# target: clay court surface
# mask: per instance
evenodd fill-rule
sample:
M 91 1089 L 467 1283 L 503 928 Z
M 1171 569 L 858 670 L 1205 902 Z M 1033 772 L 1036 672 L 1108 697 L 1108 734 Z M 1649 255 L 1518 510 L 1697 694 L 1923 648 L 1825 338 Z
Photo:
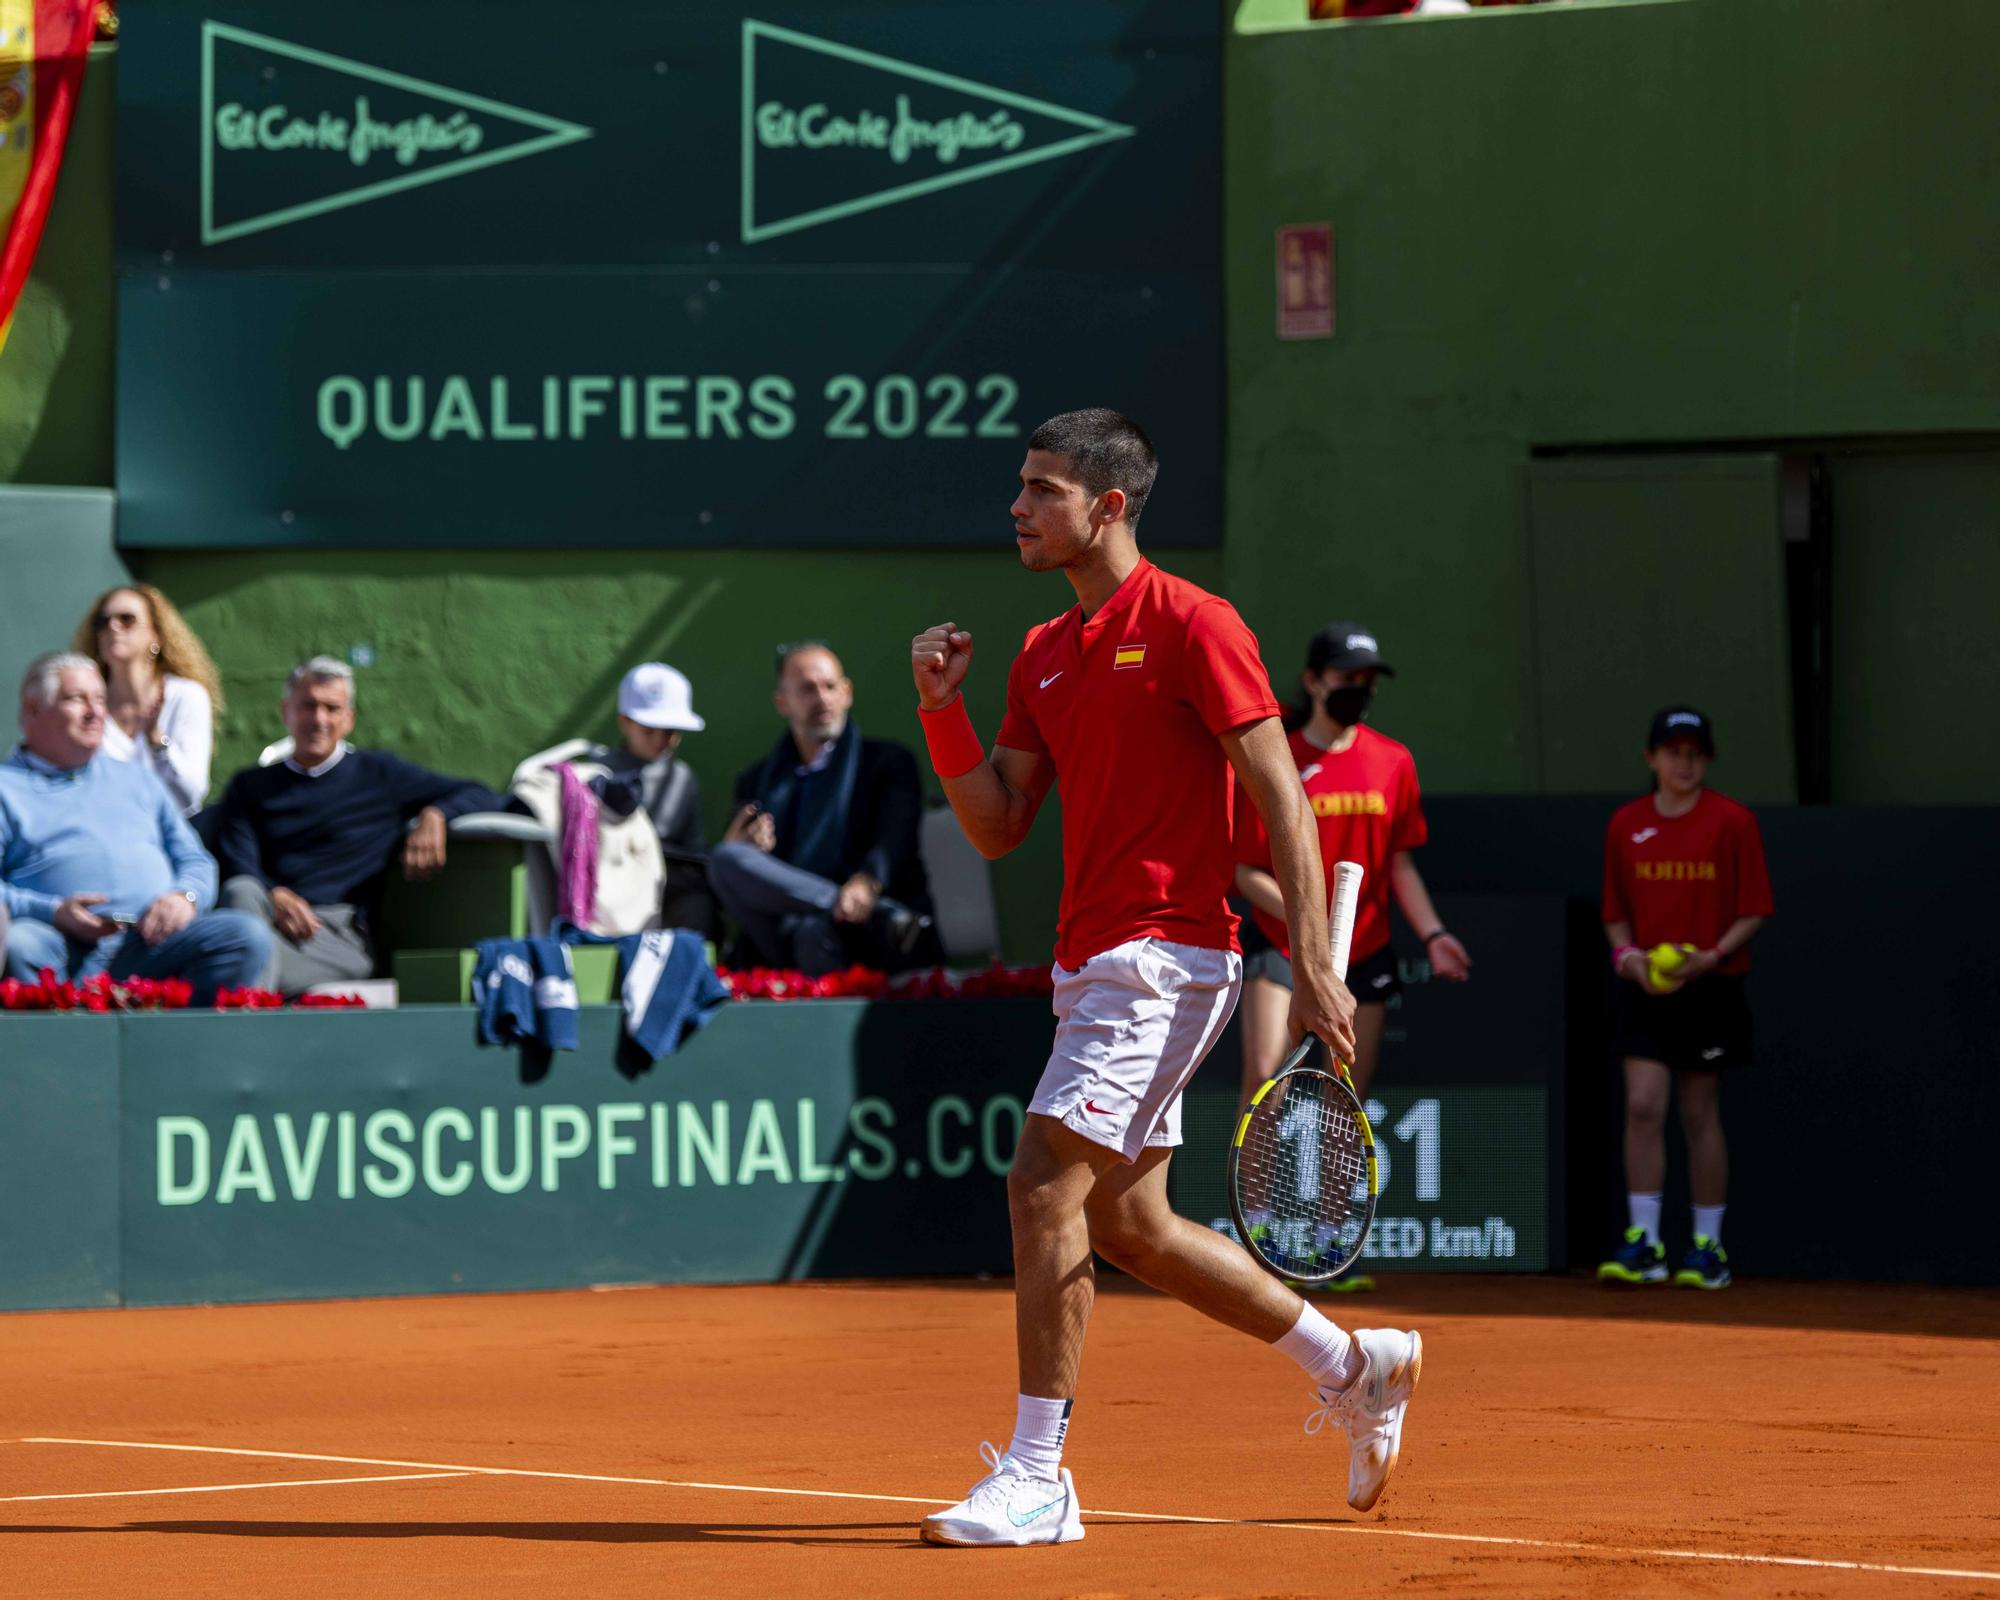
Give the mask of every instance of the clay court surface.
M 1420 1326 L 1427 1362 L 1399 1473 L 1375 1514 L 1344 1507 L 1345 1444 L 1300 1432 L 1310 1398 L 1291 1364 L 1153 1295 L 1107 1282 L 1091 1337 L 1069 1453 L 1086 1509 L 1087 1539 L 1060 1549 L 967 1552 L 919 1546 L 914 1523 L 970 1485 L 982 1437 L 1004 1444 L 1012 1423 L 1011 1300 L 1003 1283 L 680 1288 L 228 1308 L 23 1314 L 0 1318 L 5 1424 L 0 1433 L 0 1591 L 8 1595 L 272 1594 L 303 1595 L 1002 1595 L 2000 1595 L 2000 1295 L 1881 1287 L 1741 1285 L 1725 1294 L 1613 1294 L 1576 1280 L 1387 1280 L 1382 1293 L 1330 1302 L 1342 1321 Z

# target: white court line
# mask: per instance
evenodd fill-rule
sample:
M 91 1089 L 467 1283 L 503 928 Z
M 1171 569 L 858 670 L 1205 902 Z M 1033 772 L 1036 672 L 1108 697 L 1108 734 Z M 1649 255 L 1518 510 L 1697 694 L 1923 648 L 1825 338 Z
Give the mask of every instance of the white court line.
M 307 1480 L 267 1481 L 116 1491 L 81 1492 L 0 1496 L 0 1503 L 51 1501 L 205 1493 L 274 1488 L 404 1481 L 461 1477 L 473 1475 L 467 1471 L 454 1470 Z
M 1304 1523 L 1085 1508 L 1082 1515 L 1181 1524 L 1242 1527 L 1316 1533 L 1361 1535 L 1563 1552 L 1609 1558 L 1667 1559 L 1827 1570 L 2000 1581 L 2000 1571 L 1902 1565 L 1769 1554 L 1620 1546 L 1571 1541 L 1402 1529 L 1373 1524 Z M 444 1474 L 503 1476 L 919 1505 L 949 1505 L 951 1501 L 922 1497 L 590 1474 L 239 1448 L 74 1438 L 28 1437 L 17 1442 L 153 1450 L 432 1469 Z

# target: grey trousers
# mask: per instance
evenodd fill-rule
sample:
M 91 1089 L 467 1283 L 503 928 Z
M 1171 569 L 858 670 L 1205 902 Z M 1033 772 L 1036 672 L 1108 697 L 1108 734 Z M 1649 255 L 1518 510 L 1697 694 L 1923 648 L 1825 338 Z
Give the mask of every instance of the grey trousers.
M 748 843 L 723 843 L 710 852 L 709 882 L 721 906 L 741 927 L 761 963 L 794 967 L 813 976 L 847 965 L 846 947 L 832 915 L 841 887 L 827 879 L 795 867 Z
M 297 943 L 275 930 L 273 904 L 269 890 L 254 878 L 239 875 L 223 882 L 217 905 L 257 918 L 273 928 L 273 955 L 256 984 L 292 997 L 317 984 L 371 977 L 375 961 L 355 906 L 342 903 L 312 906 L 324 926 L 307 940 Z

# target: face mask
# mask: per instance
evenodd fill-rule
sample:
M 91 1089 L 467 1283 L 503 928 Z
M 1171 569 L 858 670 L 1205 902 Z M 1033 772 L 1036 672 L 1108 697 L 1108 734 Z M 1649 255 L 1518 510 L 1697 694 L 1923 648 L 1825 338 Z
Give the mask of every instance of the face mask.
M 1344 727 L 1351 727 L 1366 721 L 1374 691 L 1371 685 L 1350 685 L 1329 690 L 1323 698 L 1322 705 L 1327 716 Z

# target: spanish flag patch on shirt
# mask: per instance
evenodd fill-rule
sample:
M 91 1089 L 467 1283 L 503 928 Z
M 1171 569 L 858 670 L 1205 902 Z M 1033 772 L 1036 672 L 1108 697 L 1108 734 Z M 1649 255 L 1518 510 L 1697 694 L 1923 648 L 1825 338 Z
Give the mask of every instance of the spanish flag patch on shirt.
M 1143 666 L 1146 650 L 1145 644 L 1119 646 L 1114 653 L 1113 666 L 1114 670 Z

